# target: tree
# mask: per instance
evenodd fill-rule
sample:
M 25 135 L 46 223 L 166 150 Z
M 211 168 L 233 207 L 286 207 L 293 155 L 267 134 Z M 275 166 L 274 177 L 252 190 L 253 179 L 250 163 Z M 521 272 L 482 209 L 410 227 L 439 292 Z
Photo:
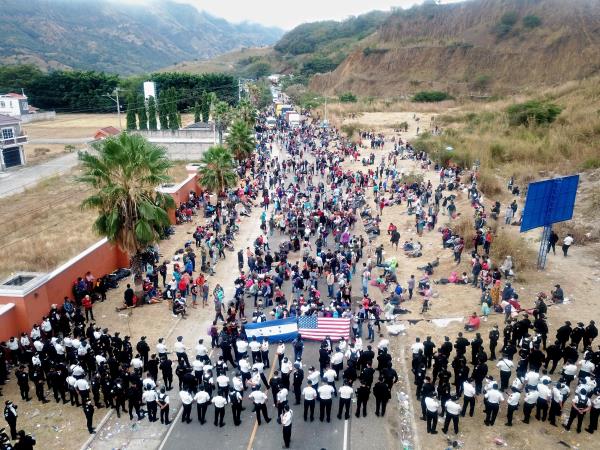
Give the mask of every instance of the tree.
M 552 123 L 559 116 L 563 109 L 562 107 L 546 101 L 531 100 L 523 103 L 514 104 L 507 108 L 507 112 L 510 125 L 514 126 L 525 125 L 546 125 Z
M 168 114 L 169 116 L 168 103 L 168 92 L 165 90 L 159 92 L 158 101 L 158 114 L 160 125 L 160 130 L 165 130 L 169 128 L 169 121 Z
M 209 148 L 200 160 L 200 168 L 198 169 L 199 177 L 199 184 L 202 188 L 214 193 L 221 194 L 227 189 L 235 186 L 238 179 L 235 169 L 234 159 L 230 151 L 221 145 L 217 145 Z
M 156 104 L 155 100 L 153 96 L 148 97 L 148 120 L 149 130 L 157 130 L 156 106 Z
M 141 281 L 142 271 L 142 256 L 147 247 L 158 241 L 165 227 L 169 226 L 170 222 L 167 210 L 176 206 L 170 196 L 155 191 L 156 186 L 169 181 L 168 171 L 173 166 L 167 155 L 165 149 L 150 143 L 141 136 L 123 133 L 117 136 L 111 137 L 94 145 L 95 153 L 82 152 L 79 156 L 83 173 L 77 180 L 89 186 L 94 192 L 82 202 L 82 208 L 96 210 L 99 214 L 93 226 L 95 231 L 129 254 L 132 271 L 136 280 Z
M 247 99 L 243 99 L 239 104 L 236 110 L 236 116 L 242 121 L 249 126 L 254 126 L 256 119 L 256 110 L 252 104 Z
M 198 101 L 195 102 L 193 113 L 194 111 L 194 122 L 197 123 L 202 121 L 201 118 L 201 107 Z
M 126 130 L 137 130 L 136 113 L 135 114 L 136 107 L 136 98 L 131 94 L 127 97 L 126 118 Z
M 246 122 L 238 118 L 232 125 L 228 136 L 226 142 L 229 149 L 234 155 L 238 162 L 241 162 L 250 156 L 255 149 L 256 145 L 252 130 Z
M 223 133 L 227 128 L 230 122 L 230 110 L 229 105 L 223 101 L 219 101 L 213 105 L 211 113 L 219 136 L 219 143 L 222 144 L 223 140 Z
M 178 113 L 177 94 L 175 88 L 169 88 L 168 91 L 167 103 L 168 113 L 168 120 L 169 126 L 167 127 L 172 130 L 176 130 L 180 128 Z
M 209 95 L 206 91 L 203 91 L 201 95 L 201 110 L 202 122 L 207 122 L 209 121 L 210 111 L 211 104 L 210 103 L 211 99 Z
M 146 110 L 146 105 L 144 95 L 140 94 L 138 97 L 137 109 L 139 125 L 139 130 L 148 130 L 148 118 Z

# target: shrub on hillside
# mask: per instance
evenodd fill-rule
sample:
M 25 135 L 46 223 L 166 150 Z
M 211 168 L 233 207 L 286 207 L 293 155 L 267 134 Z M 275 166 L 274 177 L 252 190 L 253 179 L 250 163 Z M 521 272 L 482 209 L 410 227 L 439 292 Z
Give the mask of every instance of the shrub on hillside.
M 490 197 L 498 195 L 502 192 L 502 187 L 497 177 L 492 173 L 483 170 L 478 173 L 477 184 L 479 188 L 486 196 Z
M 344 93 L 339 96 L 339 100 L 343 103 L 355 103 L 357 102 L 357 98 L 354 94 L 350 92 L 345 92 L 347 93 Z
M 373 54 L 377 55 L 381 55 L 386 53 L 390 50 L 389 49 L 381 48 L 377 48 L 367 47 L 363 49 L 363 54 L 366 58 L 367 57 Z
M 532 100 L 527 102 L 512 105 L 507 110 L 508 117 L 510 125 L 514 126 L 525 125 L 543 125 L 553 123 L 562 111 L 563 108 L 553 103 L 535 100 Z
M 420 91 L 413 96 L 412 101 L 415 102 L 440 102 L 446 100 L 454 98 L 449 94 L 445 92 L 439 91 Z
M 512 30 L 514 26 L 518 20 L 518 13 L 514 12 L 508 12 L 504 14 L 501 18 L 499 23 L 494 27 L 494 31 L 498 38 L 502 38 L 507 36 Z
M 535 28 L 541 25 L 542 21 L 541 20 L 538 16 L 534 15 L 528 15 L 524 17 L 523 17 L 522 21 L 524 26 L 527 28 Z
M 595 169 L 600 168 L 600 158 L 591 158 L 584 161 L 581 166 L 582 170 L 591 170 Z
M 494 236 L 491 247 L 490 255 L 494 264 L 501 265 L 507 255 L 512 257 L 514 270 L 518 280 L 523 280 L 522 276 L 524 272 L 535 268 L 537 258 L 536 253 L 520 235 L 506 230 L 500 229 Z

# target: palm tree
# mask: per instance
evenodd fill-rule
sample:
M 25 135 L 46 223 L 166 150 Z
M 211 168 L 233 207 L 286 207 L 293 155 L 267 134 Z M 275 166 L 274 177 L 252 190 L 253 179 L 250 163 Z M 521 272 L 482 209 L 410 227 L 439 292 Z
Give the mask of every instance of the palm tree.
M 198 169 L 199 177 L 199 183 L 202 188 L 214 193 L 221 194 L 227 189 L 236 185 L 238 179 L 234 159 L 230 151 L 221 145 L 217 145 L 209 148 L 200 160 L 200 168 Z
M 142 255 L 145 249 L 159 240 L 162 230 L 170 224 L 167 210 L 175 207 L 174 199 L 155 190 L 157 186 L 170 180 L 168 172 L 172 165 L 164 148 L 151 144 L 141 136 L 123 133 L 94 145 L 95 153 L 82 152 L 78 155 L 82 165 L 83 175 L 78 178 L 79 182 L 89 185 L 95 192 L 83 201 L 82 208 L 94 209 L 98 211 L 98 217 L 93 226 L 95 231 L 117 245 L 130 256 L 131 269 L 134 275 L 134 280 L 141 282 L 142 266 Z
M 222 144 L 223 140 L 223 133 L 226 129 L 230 122 L 231 118 L 231 114 L 229 105 L 223 101 L 219 101 L 211 104 L 211 114 L 215 123 L 215 126 L 219 136 L 219 144 Z
M 236 116 L 250 127 L 254 126 L 256 119 L 256 108 L 246 99 L 242 99 L 239 103 L 236 109 Z
M 229 134 L 226 141 L 228 147 L 239 163 L 249 157 L 255 149 L 256 143 L 251 129 L 243 120 L 239 119 L 234 122 L 230 128 Z

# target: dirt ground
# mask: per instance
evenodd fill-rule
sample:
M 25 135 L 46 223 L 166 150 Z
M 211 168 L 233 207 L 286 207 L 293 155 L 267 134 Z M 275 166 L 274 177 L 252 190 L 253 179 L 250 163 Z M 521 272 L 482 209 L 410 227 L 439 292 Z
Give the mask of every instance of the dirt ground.
M 556 255 L 549 255 L 546 270 L 538 271 L 533 268 L 522 269 L 522 282 L 514 283 L 524 307 L 533 307 L 536 293 L 540 291 L 548 292 L 559 282 L 570 302 L 549 308 L 548 319 L 550 329 L 549 340 L 553 338 L 555 330 L 566 320 L 588 323 L 590 319 L 599 322 L 600 312 L 595 306 L 595 298 L 590 293 L 600 280 L 600 267 L 598 255 L 598 244 L 583 247 L 573 246 L 567 259 L 559 251 Z M 455 285 L 434 285 L 435 297 L 430 311 L 421 315 L 421 298 L 415 298 L 404 305 L 412 312 L 401 318 L 407 329 L 406 335 L 399 338 L 391 338 L 394 354 L 398 354 L 403 350 L 406 355 L 410 355 L 409 347 L 418 335 L 423 341 L 426 336 L 432 336 L 433 341 L 440 345 L 446 335 L 453 341 L 463 328 L 463 319 L 474 311 L 480 313 L 480 290 L 470 287 Z M 504 427 L 506 408 L 502 407 L 494 428 L 483 426 L 482 401 L 478 399 L 475 418 L 461 418 L 459 439 L 465 449 L 495 448 L 494 439 L 499 437 L 507 442 L 507 448 L 522 449 L 532 449 L 544 446 L 554 449 L 559 441 L 563 441 L 567 447 L 585 449 L 596 447 L 594 436 L 584 432 L 580 435 L 533 420 L 529 425 L 521 424 L 522 412 L 516 413 L 513 428 Z M 406 207 L 402 205 L 384 209 L 382 217 L 382 231 L 392 222 L 397 225 L 401 235 L 401 243 L 411 238 L 418 239 L 424 246 L 423 256 L 415 259 L 405 257 L 401 251 L 393 250 L 386 235 L 380 236 L 372 245 L 384 244 L 385 258 L 396 256 L 400 262 L 397 271 L 399 281 L 404 286 L 412 273 L 418 278 L 424 273 L 416 268 L 439 257 L 440 263 L 432 278 L 437 279 L 449 276 L 452 271 L 470 273 L 470 266 L 464 257 L 462 264 L 457 267 L 450 250 L 441 248 L 441 234 L 436 230 L 429 232 L 425 231 L 422 237 L 417 236 L 414 225 L 414 216 L 407 216 Z M 424 423 L 419 420 L 420 406 L 415 399 L 412 373 L 408 373 L 411 385 L 410 397 L 414 410 L 414 419 L 417 433 L 416 448 L 442 449 L 448 440 L 441 432 L 443 422 L 438 425 L 439 435 L 427 435 Z M 386 128 L 388 123 L 406 120 L 410 123 L 409 132 L 401 135 L 405 139 L 412 139 L 417 125 L 412 119 L 412 113 L 395 114 L 386 120 L 385 113 L 367 113 L 356 119 L 359 123 L 370 125 L 377 130 Z M 491 315 L 487 322 L 483 322 L 480 331 L 486 346 L 488 333 L 494 324 L 503 327 L 503 315 Z M 466 199 L 466 194 L 461 194 L 457 203 L 458 211 L 471 217 L 472 210 Z M 538 251 L 540 230 L 534 230 L 526 235 L 527 242 L 533 250 Z M 423 172 L 411 161 L 399 161 L 399 165 L 408 171 Z M 437 172 L 430 171 L 422 173 L 436 186 L 438 179 Z M 458 319 L 444 326 L 436 325 L 430 319 L 454 319 Z M 376 150 L 377 162 L 392 146 L 388 143 L 384 151 Z M 518 235 L 518 227 L 501 225 L 500 227 Z M 450 222 L 449 217 L 440 215 L 438 227 Z M 499 379 L 498 370 L 490 363 L 490 374 Z M 364 170 L 361 163 L 346 165 L 354 170 Z M 568 415 L 570 401 L 562 411 Z M 410 356 L 405 361 L 410 371 Z M 420 119 L 420 127 L 429 120 Z M 472 334 L 464 333 L 467 338 L 474 338 Z M 362 154 L 370 154 L 369 150 L 363 150 Z
M 65 175 L 51 177 L 19 194 L 0 199 L 0 223 L 3 227 L 3 232 L 0 238 L 0 280 L 18 270 L 41 272 L 49 271 L 73 257 L 100 239 L 91 229 L 96 216 L 95 211 L 81 210 L 80 204 L 92 191 L 74 179 L 82 172 L 77 168 Z M 176 162 L 170 172 L 174 181 L 179 182 L 188 177 L 184 162 Z
M 59 112 L 54 120 L 34 122 L 24 125 L 24 129 L 30 140 L 35 139 L 58 139 L 91 138 L 99 128 L 111 126 L 119 128 L 119 122 L 116 113 L 112 114 L 60 114 Z M 193 115 L 189 114 L 182 114 L 183 127 L 193 121 Z M 121 124 L 124 128 L 126 121 L 125 114 L 121 114 Z M 45 144 L 30 144 L 39 147 L 49 147 Z

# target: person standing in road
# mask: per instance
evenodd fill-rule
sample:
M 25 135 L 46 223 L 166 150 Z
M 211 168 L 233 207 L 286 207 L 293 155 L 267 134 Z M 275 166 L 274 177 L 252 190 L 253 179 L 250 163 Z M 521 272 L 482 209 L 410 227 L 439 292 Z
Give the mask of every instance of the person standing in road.
M 504 396 L 502 394 L 498 389 L 498 385 L 493 382 L 492 389 L 485 393 L 485 398 L 487 401 L 486 413 L 486 417 L 484 422 L 486 426 L 493 426 L 494 424 L 499 410 L 500 402 L 504 400 Z
M 280 419 L 282 426 L 284 445 L 285 448 L 289 448 L 291 439 L 292 423 L 293 412 L 287 404 L 284 406 L 284 410 L 280 417 Z
M 356 390 L 357 406 L 355 415 L 357 418 L 360 417 L 361 408 L 362 406 L 362 413 L 363 417 L 367 417 L 367 405 L 370 395 L 371 391 L 369 387 L 363 382 L 361 382 L 361 386 L 359 386 Z
M 181 390 L 179 393 L 183 408 L 182 421 L 188 424 L 192 422 L 191 417 L 191 412 L 193 397 L 191 393 L 185 390 Z
M 304 417 L 304 421 L 307 421 L 309 410 L 310 412 L 310 422 L 314 421 L 314 415 L 315 403 L 317 395 L 316 390 L 312 386 L 312 381 L 308 380 L 307 385 L 303 390 L 302 393 L 304 397 L 304 411 L 303 413 Z
M 263 392 L 258 389 L 259 388 L 254 388 L 253 392 L 248 397 L 253 401 L 254 405 L 254 410 L 256 413 L 256 417 L 259 427 L 261 424 L 261 412 L 267 424 L 272 420 L 268 416 L 267 406 L 266 408 L 267 395 Z
M 146 403 L 148 414 L 148 418 L 150 422 L 154 422 L 158 419 L 156 418 L 158 405 L 157 402 L 158 396 L 155 389 L 148 385 L 142 395 L 142 400 Z
M 323 381 L 321 386 L 317 389 L 320 403 L 320 415 L 319 419 L 322 423 L 326 415 L 327 422 L 330 422 L 331 409 L 332 405 L 332 396 L 334 392 L 334 388 L 330 385 L 327 382 Z
M 351 386 L 346 382 L 339 390 L 339 404 L 337 418 L 341 420 L 342 416 L 342 412 L 345 407 L 345 418 L 347 421 L 350 417 L 350 412 L 351 400 L 354 392 Z
M 425 398 L 426 416 L 427 429 L 427 433 L 433 434 L 437 434 L 436 430 L 438 419 L 438 412 L 440 404 L 435 393 L 433 393 Z
M 169 396 L 166 392 L 165 386 L 162 386 L 158 395 L 157 404 L 160 411 L 160 418 L 161 424 L 170 425 L 169 414 Z
M 373 389 L 373 393 L 375 397 L 376 403 L 376 410 L 375 412 L 376 416 L 385 416 L 386 409 L 387 403 L 391 397 L 391 392 L 383 377 L 379 377 L 379 381 L 374 385 Z
M 18 414 L 17 411 L 17 405 L 14 405 L 12 401 L 8 400 L 5 403 L 4 413 L 4 417 L 9 426 L 10 430 L 11 437 L 12 441 L 17 439 L 17 431 L 16 427 Z
M 229 402 L 231 405 L 233 420 L 235 426 L 239 426 L 241 423 L 242 401 L 242 394 L 237 390 L 233 390 L 229 392 L 228 397 Z
M 215 408 L 214 422 L 214 426 L 224 427 L 225 423 L 224 422 L 225 406 L 228 402 L 226 398 L 219 394 L 212 398 L 211 403 L 213 403 Z
M 85 414 L 88 432 L 92 434 L 96 433 L 92 425 L 93 421 L 94 409 L 91 399 L 88 399 L 85 403 L 83 407 L 84 414 Z

